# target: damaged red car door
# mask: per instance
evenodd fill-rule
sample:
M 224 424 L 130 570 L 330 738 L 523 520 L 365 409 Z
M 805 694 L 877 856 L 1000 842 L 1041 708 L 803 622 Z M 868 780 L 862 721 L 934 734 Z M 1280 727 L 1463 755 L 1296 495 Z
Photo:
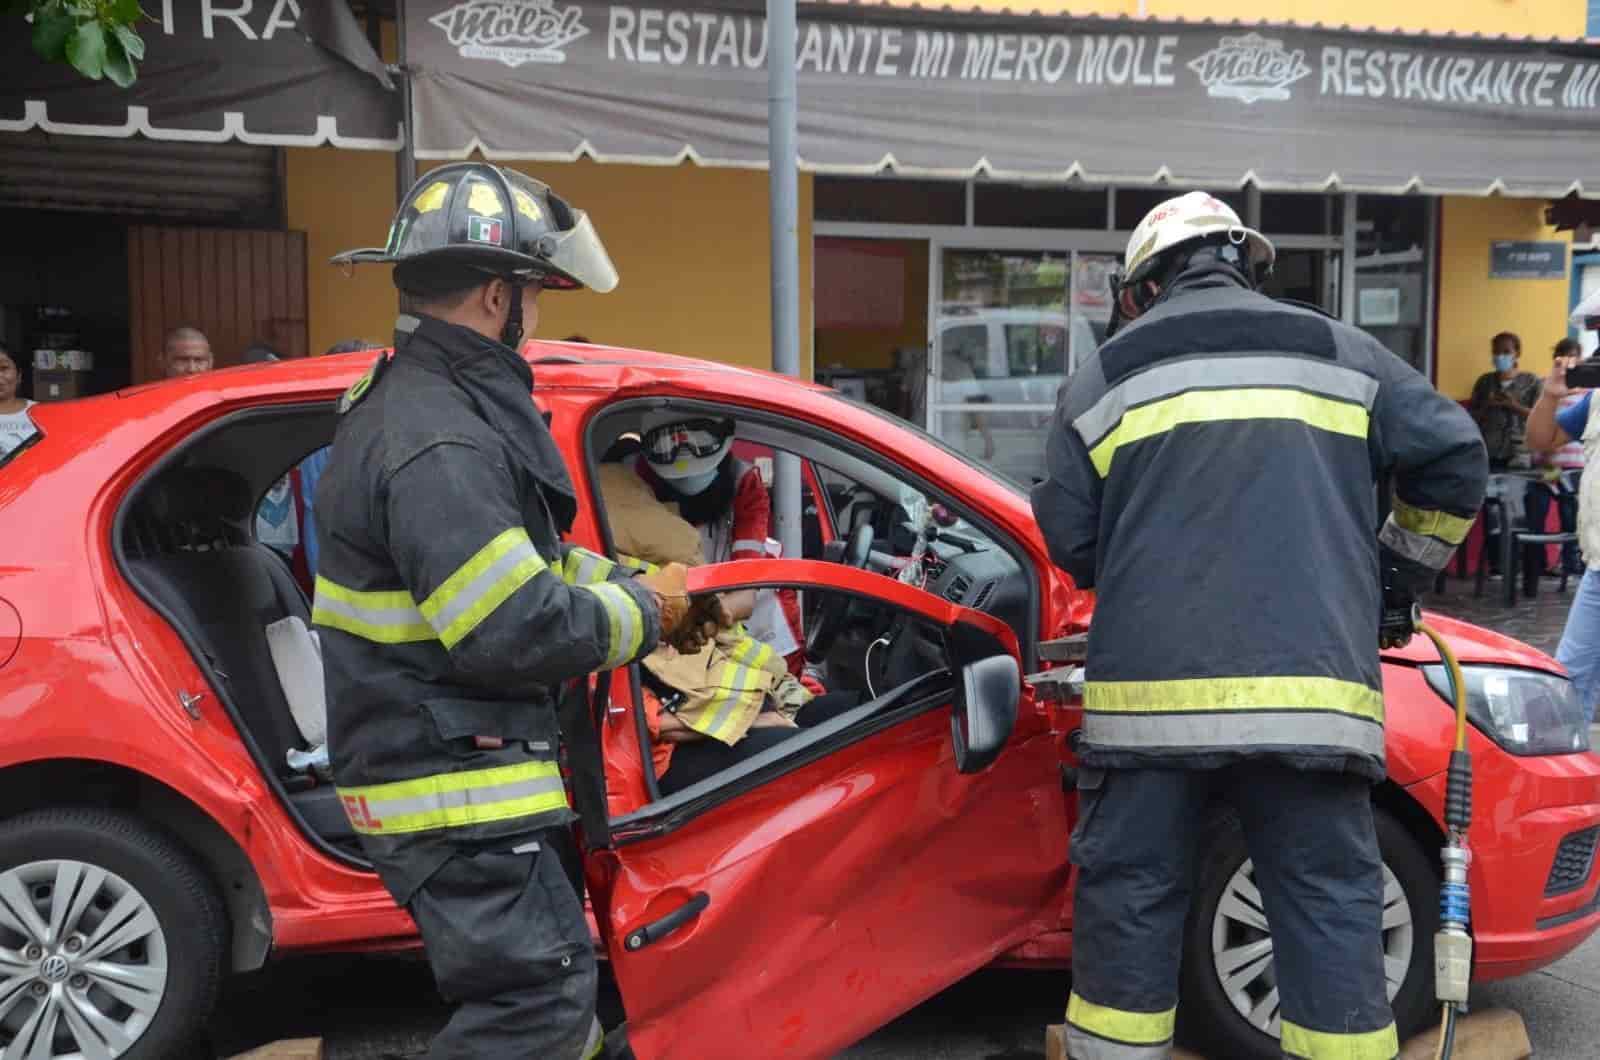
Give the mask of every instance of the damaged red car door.
M 630 1045 L 641 1060 L 829 1056 L 990 961 L 1010 947 L 1056 926 L 1066 878 L 1066 825 L 1057 751 L 1019 679 L 1015 635 L 999 620 L 878 575 L 825 562 L 776 560 L 727 564 L 691 571 L 691 592 L 783 585 L 848 593 L 894 607 L 920 630 L 941 630 L 949 667 L 928 672 L 781 746 L 782 759 L 726 780 L 720 776 L 612 821 L 615 848 L 591 854 L 590 877 L 627 1013 Z M 993 749 L 992 765 L 972 753 L 987 742 Z

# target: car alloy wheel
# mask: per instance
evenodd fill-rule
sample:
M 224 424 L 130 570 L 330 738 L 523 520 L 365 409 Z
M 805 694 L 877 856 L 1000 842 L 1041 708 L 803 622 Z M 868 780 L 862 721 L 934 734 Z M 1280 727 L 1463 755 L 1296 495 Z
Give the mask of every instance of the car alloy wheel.
M 1227 882 L 1211 923 L 1213 967 L 1224 994 L 1238 1012 L 1257 1029 L 1276 1038 L 1280 1036 L 1280 1002 L 1271 939 L 1262 898 L 1255 883 L 1252 862 L 1246 859 Z M 1417 941 L 1410 905 L 1398 879 L 1385 862 L 1382 927 L 1388 998 L 1393 1003 L 1410 966 Z
M 76 860 L 58 859 L 23 863 L 0 873 L 0 1056 L 24 1060 L 111 1060 L 126 1053 L 148 1029 L 166 994 L 169 970 L 167 940 L 150 901 L 123 878 L 103 868 Z

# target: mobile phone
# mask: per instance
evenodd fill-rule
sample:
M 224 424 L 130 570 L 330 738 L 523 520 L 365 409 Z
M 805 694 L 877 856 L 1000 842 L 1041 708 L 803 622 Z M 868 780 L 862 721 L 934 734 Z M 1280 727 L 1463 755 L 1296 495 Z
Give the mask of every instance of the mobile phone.
M 1600 388 L 1600 361 L 1591 360 L 1569 367 L 1566 372 L 1565 378 L 1567 386 L 1574 389 L 1589 389 Z

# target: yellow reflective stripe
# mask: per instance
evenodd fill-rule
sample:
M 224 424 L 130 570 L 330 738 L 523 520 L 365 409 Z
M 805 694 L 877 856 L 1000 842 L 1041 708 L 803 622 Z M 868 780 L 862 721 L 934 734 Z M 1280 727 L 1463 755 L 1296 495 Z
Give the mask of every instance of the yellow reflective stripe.
M 447 578 L 420 606 L 420 611 L 437 632 L 447 649 L 454 647 L 521 586 L 549 567 L 535 549 L 524 528 L 516 527 L 500 533 Z
M 749 666 L 765 670 L 770 668 L 776 659 L 776 654 L 771 647 L 747 635 L 742 637 L 729 653 L 730 658 Z
M 567 553 L 563 563 L 562 578 L 570 585 L 580 586 L 605 582 L 616 569 L 617 564 L 599 554 L 580 548 L 572 548 Z
M 596 596 L 607 618 L 609 631 L 607 655 L 601 665 L 601 669 L 611 669 L 631 661 L 639 652 L 643 644 L 645 621 L 644 616 L 636 600 L 621 584 L 607 582 L 595 585 L 586 585 L 579 587 Z
M 1458 546 L 1464 541 L 1475 519 L 1455 516 L 1443 511 L 1414 507 L 1395 497 L 1390 513 L 1399 527 L 1410 532 L 1436 538 L 1453 546 Z
M 1399 1054 L 1399 1044 L 1396 1026 L 1392 1022 L 1380 1030 L 1350 1033 L 1316 1031 L 1297 1025 L 1284 1018 L 1281 1022 L 1281 1045 L 1286 1055 L 1307 1060 L 1392 1060 Z
M 1115 713 L 1212 712 L 1262 710 L 1280 711 L 1323 710 L 1362 717 L 1381 723 L 1385 715 L 1382 692 L 1358 683 L 1323 677 L 1265 676 L 1257 677 L 1202 678 L 1159 681 L 1090 681 L 1085 684 L 1084 701 L 1085 711 Z
M 312 624 L 337 629 L 378 643 L 395 644 L 437 639 L 433 627 L 427 623 L 407 591 L 357 591 L 340 585 L 322 576 L 316 578 L 312 615 Z
M 731 742 L 727 739 L 752 707 L 758 705 L 757 697 L 765 693 L 756 686 L 758 671 L 746 664 L 728 661 L 719 667 L 716 691 L 696 714 L 695 721 L 702 721 L 703 728 L 690 722 L 692 728 L 725 743 Z
M 1136 1012 L 1116 1009 L 1091 1003 L 1072 991 L 1069 997 L 1067 1019 L 1069 1023 L 1093 1034 L 1113 1041 L 1141 1045 L 1158 1045 L 1172 1040 L 1175 1028 L 1175 1008 L 1157 1012 Z
M 617 557 L 617 562 L 625 568 L 645 573 L 654 573 L 660 569 L 657 565 L 648 561 L 631 556 L 622 554 Z
M 1170 431 L 1184 424 L 1246 420 L 1290 420 L 1333 433 L 1366 439 L 1370 415 L 1362 406 L 1296 390 L 1277 388 L 1244 388 L 1220 390 L 1191 391 L 1129 410 L 1114 429 L 1092 448 L 1090 457 L 1100 476 L 1107 476 L 1117 448 Z
M 568 806 L 558 766 L 551 761 L 532 761 L 485 769 L 435 775 L 396 782 L 336 789 L 354 830 L 368 835 L 390 835 L 466 826 L 558 811 Z

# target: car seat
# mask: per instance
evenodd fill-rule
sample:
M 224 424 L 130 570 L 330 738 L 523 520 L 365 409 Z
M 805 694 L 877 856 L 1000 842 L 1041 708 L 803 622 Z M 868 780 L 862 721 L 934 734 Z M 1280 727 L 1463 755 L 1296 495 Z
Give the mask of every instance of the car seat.
M 190 637 L 219 691 L 233 707 L 265 770 L 301 789 L 306 778 L 287 764 L 289 749 L 305 750 L 309 745 L 290 707 L 268 640 L 267 627 L 293 617 L 310 626 L 310 605 L 283 558 L 251 537 L 253 498 L 245 478 L 227 469 L 198 467 L 167 470 L 145 489 L 131 515 L 127 536 L 129 578 Z M 324 835 L 348 835 L 351 831 L 330 784 L 290 794 L 316 831 Z

